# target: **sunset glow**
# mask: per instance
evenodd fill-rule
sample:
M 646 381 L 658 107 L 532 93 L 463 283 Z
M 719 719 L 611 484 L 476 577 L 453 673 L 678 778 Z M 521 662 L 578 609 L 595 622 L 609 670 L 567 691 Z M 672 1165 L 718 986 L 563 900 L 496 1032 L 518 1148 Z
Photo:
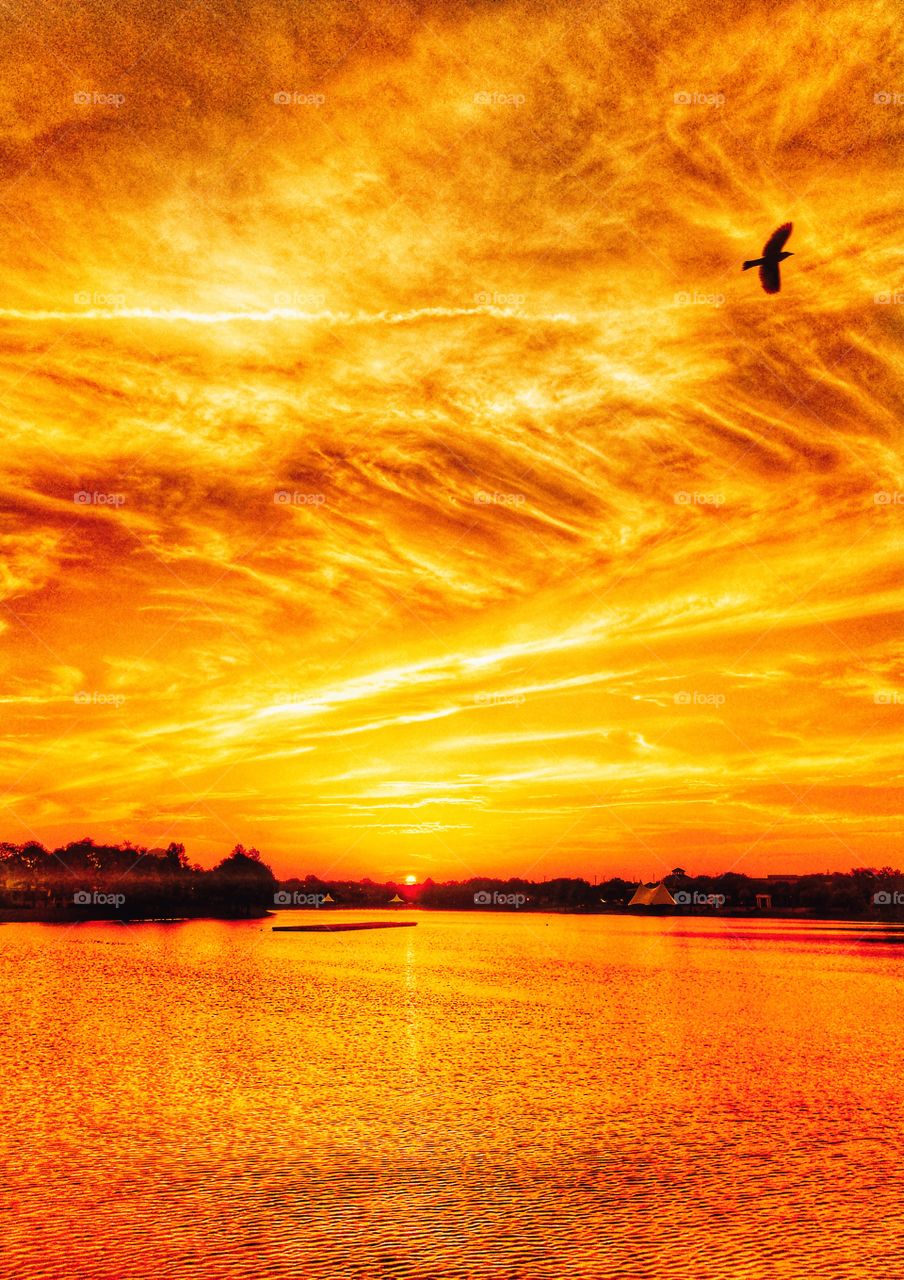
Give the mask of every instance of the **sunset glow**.
M 517 4 L 306 8 L 163 6 L 151 26 L 146 7 L 8 10 L 0 190 L 5 269 L 0 306 L 2 838 L 180 840 L 206 865 L 240 841 L 259 848 L 278 874 L 424 878 L 636 874 L 655 879 L 674 865 L 751 874 L 901 862 L 904 734 L 902 371 L 904 296 L 899 189 L 890 170 L 904 137 L 899 9 L 890 5 L 726 6 L 716 38 L 697 10 Z M 741 267 L 786 220 L 795 228 L 780 294 L 769 298 Z

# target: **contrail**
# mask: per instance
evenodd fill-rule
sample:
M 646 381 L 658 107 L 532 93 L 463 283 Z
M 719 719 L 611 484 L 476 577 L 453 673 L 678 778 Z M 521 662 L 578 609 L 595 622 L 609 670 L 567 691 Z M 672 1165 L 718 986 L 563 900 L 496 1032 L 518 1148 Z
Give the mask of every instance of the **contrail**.
M 571 313 L 531 313 L 518 309 L 487 306 L 476 306 L 468 308 L 431 307 L 399 312 L 362 312 L 306 311 L 294 308 L 279 307 L 262 310 L 205 312 L 178 308 L 158 309 L 141 307 L 112 309 L 100 308 L 77 310 L 36 310 L 0 309 L 0 320 L 8 319 L 31 322 L 143 320 L 165 323 L 211 324 L 252 323 L 268 323 L 288 321 L 346 326 L 382 324 L 399 325 L 426 319 L 454 319 L 475 316 L 552 324 L 579 324 L 581 318 Z

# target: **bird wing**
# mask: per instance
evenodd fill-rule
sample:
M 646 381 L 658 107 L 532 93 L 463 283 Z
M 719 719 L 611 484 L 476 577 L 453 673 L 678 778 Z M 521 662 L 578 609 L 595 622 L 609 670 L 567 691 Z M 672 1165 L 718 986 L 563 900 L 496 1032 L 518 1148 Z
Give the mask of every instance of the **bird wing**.
M 764 247 L 763 252 L 764 257 L 774 256 L 781 252 L 783 248 L 790 236 L 793 228 L 793 224 L 788 222 L 779 227 L 772 235 Z
M 760 280 L 763 288 L 767 294 L 775 294 L 779 292 L 781 287 L 779 266 L 777 262 L 773 261 L 767 261 L 760 266 L 759 273 Z

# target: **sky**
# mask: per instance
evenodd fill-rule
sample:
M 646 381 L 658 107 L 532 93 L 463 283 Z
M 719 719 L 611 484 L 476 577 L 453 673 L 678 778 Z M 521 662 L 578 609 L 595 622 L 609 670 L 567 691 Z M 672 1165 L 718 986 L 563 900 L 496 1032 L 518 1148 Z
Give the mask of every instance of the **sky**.
M 279 874 L 392 877 L 661 875 L 672 867 L 757 874 L 902 863 L 904 725 L 902 379 L 904 284 L 898 168 L 904 132 L 900 9 L 889 2 L 685 5 L 175 3 L 68 6 L 7 0 L 0 10 L 0 230 L 4 247 L 0 332 L 0 838 L 59 843 L 82 836 L 163 845 L 176 838 L 205 866 L 239 842 L 256 845 Z M 794 222 L 780 295 L 768 297 L 742 265 L 783 221 Z

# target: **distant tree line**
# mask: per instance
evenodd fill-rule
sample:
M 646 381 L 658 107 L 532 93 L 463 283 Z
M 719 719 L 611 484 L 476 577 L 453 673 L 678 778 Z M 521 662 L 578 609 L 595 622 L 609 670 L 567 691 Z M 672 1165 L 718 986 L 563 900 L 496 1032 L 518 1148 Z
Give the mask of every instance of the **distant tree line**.
M 416 906 L 423 909 L 469 910 L 476 909 L 601 912 L 625 910 L 640 882 L 616 876 L 594 884 L 583 878 L 558 878 L 546 881 L 482 877 L 438 883 L 429 878 L 416 886 L 389 882 L 337 880 L 310 875 L 280 882 L 284 906 L 378 907 L 394 904 Z M 678 901 L 675 911 L 719 910 L 839 918 L 904 918 L 904 874 L 895 868 L 858 868 L 848 872 L 756 878 L 735 872 L 693 876 L 678 866 L 662 881 Z
M 211 870 L 189 862 L 184 844 L 172 842 L 165 848 L 149 848 L 127 841 L 112 845 L 86 837 L 50 851 L 38 842 L 0 843 L 0 918 L 33 919 L 108 917 L 139 919 L 180 918 L 195 916 L 258 917 L 282 907 L 349 908 L 418 907 L 422 909 L 602 912 L 627 910 L 639 882 L 616 876 L 595 884 L 583 878 L 562 877 L 544 881 L 482 877 L 438 883 L 429 878 L 418 884 L 323 878 L 313 875 L 278 881 L 257 850 L 238 845 Z M 904 919 L 904 873 L 894 868 L 858 868 L 845 872 L 755 878 L 737 872 L 693 876 L 678 866 L 662 880 L 678 903 L 671 911 L 719 911 L 838 918 Z
M 36 841 L 23 844 L 0 843 L 0 912 L 17 918 L 100 917 L 146 919 L 196 916 L 257 917 L 272 909 L 276 880 L 256 849 L 238 845 L 210 871 L 189 863 L 184 844 L 172 842 L 164 849 L 147 848 L 128 841 L 113 845 L 100 844 L 87 837 L 50 851 Z

